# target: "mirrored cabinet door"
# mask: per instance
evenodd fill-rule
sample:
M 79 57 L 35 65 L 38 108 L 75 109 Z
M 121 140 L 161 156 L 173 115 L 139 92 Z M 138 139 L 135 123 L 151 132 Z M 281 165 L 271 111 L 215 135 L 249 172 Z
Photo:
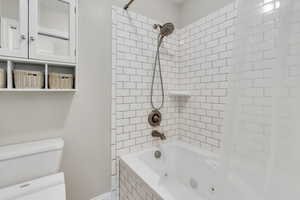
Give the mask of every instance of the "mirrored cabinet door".
M 76 15 L 75 0 L 29 0 L 30 4 L 29 13 L 29 57 L 33 59 L 46 60 L 54 61 L 76 63 Z
M 0 56 L 11 56 L 16 57 L 27 58 L 28 56 L 28 0 L 0 0 Z

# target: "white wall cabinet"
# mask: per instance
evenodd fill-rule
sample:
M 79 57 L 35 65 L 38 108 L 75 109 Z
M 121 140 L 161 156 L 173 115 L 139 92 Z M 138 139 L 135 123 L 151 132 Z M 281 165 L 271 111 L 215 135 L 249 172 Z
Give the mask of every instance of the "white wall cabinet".
M 50 61 L 72 63 L 76 63 L 76 0 L 0 0 L 0 32 L 1 36 L 0 49 L 0 55 L 5 56 Z
M 9 56 L 23 58 L 28 58 L 28 0 L 0 0 L 0 56 Z
M 55 91 L 72 92 L 77 90 L 78 77 L 77 58 L 77 23 L 78 13 L 76 9 L 77 0 L 0 0 L 0 69 L 4 75 L 4 79 L 0 80 L 3 84 L 0 84 L 0 91 L 10 92 L 13 91 L 21 92 L 28 91 Z M 14 73 L 21 69 L 27 71 L 40 71 L 43 75 L 44 87 L 38 89 L 25 87 L 21 88 L 15 84 L 19 80 Z M 49 81 L 49 76 L 53 76 L 58 73 L 57 77 L 73 77 L 73 87 L 53 86 Z M 53 89 L 55 88 L 66 88 L 64 89 Z
M 29 0 L 29 57 L 33 59 L 46 60 L 75 63 L 76 59 L 76 11 L 75 0 Z

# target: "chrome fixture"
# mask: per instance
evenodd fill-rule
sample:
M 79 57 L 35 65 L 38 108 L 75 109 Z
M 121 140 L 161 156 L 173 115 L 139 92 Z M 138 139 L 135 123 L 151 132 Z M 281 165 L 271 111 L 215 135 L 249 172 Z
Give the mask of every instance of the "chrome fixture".
M 152 108 L 155 110 L 159 110 L 163 107 L 165 99 L 165 95 L 164 90 L 163 80 L 161 68 L 160 53 L 160 48 L 163 42 L 164 37 L 168 36 L 174 32 L 175 28 L 174 24 L 170 23 L 163 24 L 165 25 L 154 24 L 153 28 L 155 29 L 159 29 L 160 32 L 159 33 L 157 41 L 157 48 L 156 53 L 154 66 L 152 79 L 150 99 Z M 154 104 L 153 99 L 154 81 L 155 82 L 157 64 L 158 64 L 158 68 L 160 80 L 161 90 L 162 95 L 162 99 L 161 103 L 157 108 Z
M 135 0 L 130 0 L 124 7 L 125 10 L 127 10 L 134 1 Z
M 149 114 L 148 119 L 148 121 L 151 126 L 154 127 L 160 126 L 160 124 L 162 120 L 162 116 L 159 110 L 154 110 Z
M 21 40 L 26 40 L 26 35 L 25 34 L 21 34 L 20 36 Z
M 35 41 L 35 37 L 34 36 L 30 36 L 30 41 L 33 41 L 31 42 Z
M 158 137 L 162 140 L 166 140 L 166 138 L 165 134 L 158 132 L 160 131 L 153 130 L 152 133 L 152 137 Z
M 190 180 L 190 185 L 192 189 L 197 189 L 198 187 L 198 183 L 196 179 L 192 178 Z
M 161 151 L 158 151 L 158 150 L 154 152 L 154 155 L 156 159 L 160 159 L 162 155 Z
M 163 37 L 164 37 L 168 36 L 174 32 L 175 28 L 175 27 L 173 23 L 167 23 L 163 25 L 155 24 L 153 26 L 154 29 L 158 29 L 159 27 L 160 31 L 160 35 Z
M 170 35 L 174 32 L 175 28 L 175 26 L 171 23 L 167 23 L 163 25 L 155 24 L 154 24 L 153 28 L 155 29 L 159 29 L 159 32 L 157 40 L 157 46 L 155 59 L 152 78 L 151 90 L 150 97 L 150 101 L 153 111 L 149 114 L 148 119 L 149 124 L 153 127 L 160 126 L 162 120 L 162 116 L 159 110 L 163 107 L 165 99 L 165 95 L 163 81 L 161 66 L 160 53 L 160 48 L 163 42 L 164 37 L 166 37 Z M 157 108 L 154 104 L 153 99 L 154 85 L 156 74 L 157 65 L 158 65 L 158 69 L 160 81 L 162 100 L 161 98 L 161 103 Z M 152 136 L 155 137 L 160 137 L 161 141 L 166 139 L 165 135 L 159 132 L 154 130 L 153 132 L 152 130 Z
M 210 193 L 215 193 L 216 191 L 216 187 L 213 185 L 212 184 L 209 188 Z

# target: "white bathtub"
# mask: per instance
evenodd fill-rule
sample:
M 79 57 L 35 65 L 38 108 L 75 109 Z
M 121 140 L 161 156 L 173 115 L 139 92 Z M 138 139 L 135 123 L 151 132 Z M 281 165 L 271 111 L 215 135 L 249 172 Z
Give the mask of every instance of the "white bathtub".
M 126 163 L 142 180 L 164 200 L 212 200 L 216 199 L 216 193 L 218 189 L 215 184 L 217 180 L 216 179 L 217 157 L 215 154 L 201 150 L 199 148 L 177 141 L 166 144 L 141 152 L 135 153 L 121 157 L 122 161 Z M 155 158 L 154 152 L 158 150 L 162 152 L 162 157 L 159 159 Z

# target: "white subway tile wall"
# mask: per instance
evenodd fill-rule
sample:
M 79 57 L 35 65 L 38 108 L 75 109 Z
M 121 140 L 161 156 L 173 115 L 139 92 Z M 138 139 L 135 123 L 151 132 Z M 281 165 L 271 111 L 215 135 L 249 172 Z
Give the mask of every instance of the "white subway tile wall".
M 181 139 L 189 143 L 195 143 L 211 151 L 219 151 L 221 146 L 222 125 L 227 94 L 228 80 L 230 75 L 232 46 L 234 35 L 234 30 L 233 26 L 236 15 L 235 4 L 231 4 L 180 30 L 176 29 L 174 33 L 166 39 L 161 50 L 162 68 L 165 86 L 166 102 L 162 110 L 163 118 L 161 129 L 166 135 L 168 139 Z M 112 156 L 112 183 L 113 199 L 118 199 L 119 174 L 118 158 L 122 155 L 158 144 L 160 140 L 151 138 L 151 128 L 147 121 L 149 113 L 152 109 L 150 105 L 150 91 L 152 75 L 158 32 L 152 28 L 154 23 L 161 23 L 141 15 L 131 12 L 127 12 L 120 8 L 113 6 L 112 11 L 113 24 L 112 55 L 113 70 L 112 85 L 113 96 L 112 101 L 112 140 L 111 144 Z M 192 94 L 191 98 L 169 97 L 167 93 L 174 90 L 188 90 Z M 155 102 L 159 105 L 160 95 L 159 79 L 155 80 Z
M 233 3 L 225 7 L 216 11 L 179 31 L 179 57 L 180 77 L 179 84 L 182 90 L 189 90 L 193 96 L 189 99 L 180 101 L 179 118 L 179 134 L 181 139 L 189 143 L 199 143 L 201 147 L 215 152 L 221 150 L 222 128 L 226 101 L 228 93 L 228 82 L 232 65 L 232 51 L 234 36 L 234 25 L 237 15 L 236 4 Z
M 127 12 L 122 9 L 114 6 L 112 9 L 113 26 L 112 55 L 112 69 L 113 73 L 112 82 L 112 138 L 111 142 L 112 158 L 112 173 L 113 195 L 118 197 L 118 160 L 119 156 L 146 148 L 159 143 L 161 139 L 155 139 L 151 137 L 151 132 L 153 128 L 148 124 L 148 115 L 152 109 L 150 103 L 150 92 L 155 54 L 156 50 L 158 31 L 153 29 L 153 25 L 158 22 L 141 15 L 131 12 Z M 162 74 L 164 78 L 164 86 L 166 95 L 170 90 L 176 90 L 179 85 L 179 69 L 178 65 L 179 45 L 178 35 L 176 30 L 174 34 L 166 38 L 161 49 L 161 54 Z M 159 130 L 166 134 L 168 139 L 177 138 L 178 134 L 178 125 L 179 115 L 178 108 L 179 108 L 177 99 L 166 96 L 164 108 L 161 111 L 163 115 L 163 120 Z M 161 93 L 159 83 L 159 78 L 155 78 L 155 82 L 154 99 L 155 105 L 159 105 L 161 98 Z

